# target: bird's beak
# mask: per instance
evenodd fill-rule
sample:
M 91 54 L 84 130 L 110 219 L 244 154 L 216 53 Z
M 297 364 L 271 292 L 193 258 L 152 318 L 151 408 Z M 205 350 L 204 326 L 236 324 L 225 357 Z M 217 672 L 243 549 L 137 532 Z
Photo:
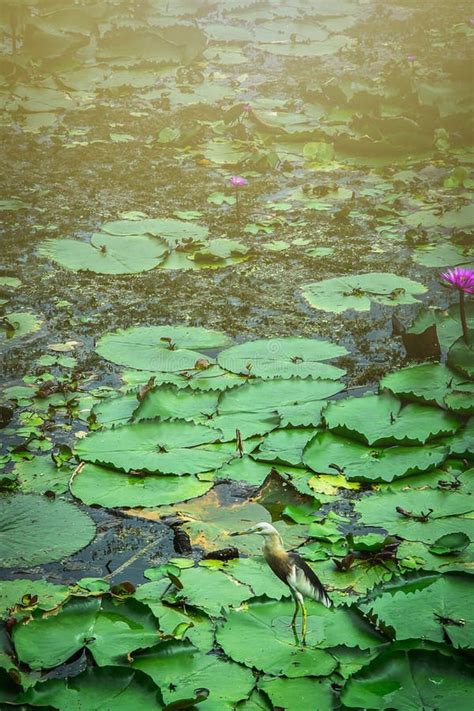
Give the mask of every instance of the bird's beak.
M 230 533 L 229 536 L 233 536 L 231 537 L 243 535 L 250 534 L 254 532 L 254 530 L 255 529 L 251 528 L 243 531 L 238 531 Z

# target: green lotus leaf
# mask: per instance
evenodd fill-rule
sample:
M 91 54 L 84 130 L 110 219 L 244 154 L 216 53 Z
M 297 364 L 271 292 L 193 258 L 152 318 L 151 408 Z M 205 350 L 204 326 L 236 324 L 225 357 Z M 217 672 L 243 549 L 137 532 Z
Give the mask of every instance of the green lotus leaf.
M 461 552 L 458 551 L 450 553 L 436 554 L 431 552 L 431 548 L 436 545 L 438 541 L 451 537 L 455 537 L 459 540 L 461 536 L 468 538 L 466 534 L 458 533 L 447 534 L 441 537 L 431 545 L 429 545 L 419 542 L 406 541 L 401 543 L 397 550 L 397 555 L 401 568 L 407 571 L 420 570 L 442 572 L 462 572 L 471 573 L 474 569 L 474 545 L 470 544 Z
M 10 312 L 2 316 L 3 324 L 0 320 L 0 347 L 8 345 L 13 345 L 17 344 L 17 339 L 23 338 L 40 330 L 43 324 L 43 319 L 33 313 L 27 312 Z
M 442 410 L 415 404 L 403 406 L 398 399 L 389 394 L 376 395 L 368 394 L 357 398 L 348 398 L 329 403 L 324 413 L 324 418 L 328 428 L 339 434 L 360 439 L 370 446 L 397 444 L 424 444 L 429 440 L 443 435 L 454 434 L 460 424 L 458 419 Z
M 391 630 L 395 640 L 422 639 L 441 643 L 447 637 L 455 648 L 472 648 L 474 641 L 474 617 L 472 609 L 472 586 L 468 577 L 454 576 L 445 576 L 428 579 L 429 583 L 421 578 L 419 590 L 410 581 L 403 583 L 377 597 L 370 602 L 360 605 L 361 610 L 377 620 L 378 626 Z
M 334 694 L 330 682 L 324 679 L 310 678 L 285 678 L 265 677 L 259 681 L 258 686 L 270 699 L 274 707 L 282 708 L 286 711 L 301 711 L 301 709 L 318 709 L 318 711 L 332 711 L 334 707 Z
M 48 239 L 41 244 L 38 250 L 39 255 L 54 260 L 62 266 L 75 271 L 88 271 L 101 274 L 129 274 L 147 271 L 156 267 L 163 259 L 168 250 L 167 245 L 159 240 L 145 235 L 121 236 L 112 235 L 105 233 L 96 233 L 91 236 L 90 243 L 69 239 Z
M 400 398 L 433 404 L 437 404 L 442 407 L 445 405 L 445 398 L 453 392 L 457 387 L 461 388 L 466 379 L 457 374 L 445 365 L 429 363 L 409 366 L 384 376 L 380 382 L 380 387 L 388 390 Z
M 202 349 L 216 348 L 227 345 L 228 337 L 223 333 L 202 328 L 179 326 L 153 326 L 151 327 L 134 327 L 107 334 L 98 341 L 96 349 L 100 356 L 117 364 L 148 371 L 177 372 L 188 370 L 193 370 L 196 361 L 204 357 L 193 350 Z
M 459 304 L 453 304 L 446 310 L 435 309 L 430 307 L 421 309 L 411 326 L 405 331 L 409 334 L 421 334 L 432 325 L 436 325 L 436 331 L 440 345 L 444 349 L 448 349 L 462 334 L 462 328 L 459 315 Z M 465 305 L 466 316 L 467 322 L 469 327 L 474 328 L 474 304 L 467 302 Z
M 247 342 L 231 347 L 219 354 L 217 361 L 223 368 L 235 373 L 248 374 L 267 379 L 275 378 L 308 377 L 336 380 L 346 372 L 334 366 L 320 362 L 347 354 L 346 349 L 326 341 L 319 341 L 314 339 L 292 338 L 282 338 L 280 339 L 265 339 Z
M 17 477 L 18 488 L 23 492 L 41 494 L 47 491 L 51 491 L 56 494 L 60 494 L 67 491 L 69 478 L 71 474 L 71 470 L 66 466 L 57 467 L 50 457 L 38 456 L 28 460 L 20 460 L 15 464 L 14 471 Z
M 232 451 L 227 451 L 217 444 L 221 436 L 219 431 L 206 426 L 178 420 L 161 422 L 152 421 L 136 423 L 90 434 L 76 444 L 76 454 L 85 461 L 101 464 L 128 472 L 138 470 L 151 473 L 174 474 L 191 474 L 216 469 L 232 458 Z
M 58 499 L 51 499 L 30 494 L 18 494 L 1 496 L 0 519 L 0 567 L 27 567 L 58 560 L 73 554 L 90 543 L 95 534 L 95 527 L 91 517 L 72 504 Z
M 127 386 L 143 386 L 151 377 L 155 377 L 155 383 L 157 386 L 163 384 L 170 384 L 180 388 L 188 388 L 198 391 L 225 390 L 247 382 L 247 378 L 226 371 L 216 365 L 211 365 L 204 369 L 196 368 L 181 372 L 175 372 L 171 373 L 146 371 L 143 370 L 123 371 L 120 376 Z
M 461 266 L 473 267 L 474 263 L 474 250 L 465 249 L 451 243 L 432 243 L 427 245 L 422 245 L 417 248 L 412 256 L 413 260 L 417 263 L 427 267 L 435 267 L 440 268 Z
M 383 481 L 388 482 L 414 473 L 427 471 L 441 464 L 447 458 L 448 450 L 446 446 L 435 444 L 422 446 L 375 448 L 335 435 L 330 432 L 318 432 L 306 447 L 303 454 L 303 463 L 319 474 L 330 474 L 335 472 L 336 468 L 349 480 L 368 481 Z
M 34 619 L 15 626 L 13 640 L 18 658 L 33 669 L 49 668 L 65 662 L 70 656 L 85 646 L 90 650 L 98 666 L 122 664 L 128 653 L 140 648 L 144 648 L 154 645 L 159 639 L 158 622 L 147 606 L 135 600 L 130 599 L 118 605 L 107 598 L 102 599 L 97 598 L 74 598 L 64 604 L 58 614 L 51 616 L 42 616 L 38 613 L 34 613 Z
M 158 689 L 148 676 L 132 669 L 117 667 L 89 667 L 79 675 L 65 679 L 52 679 L 45 681 L 30 689 L 23 696 L 22 701 L 37 706 L 47 706 L 63 711 L 81 711 L 87 708 L 88 711 L 130 711 L 130 709 L 140 709 L 140 711 L 156 711 L 163 708 L 159 700 Z
M 180 582 L 183 587 L 175 593 L 175 598 L 197 608 L 214 617 L 222 616 L 222 611 L 231 607 L 238 607 L 242 601 L 252 596 L 252 592 L 249 586 L 237 582 L 219 569 L 211 569 L 199 566 L 181 571 Z
M 440 556 L 456 554 L 457 553 L 461 553 L 468 547 L 471 542 L 468 536 L 463 533 L 455 533 L 442 536 L 433 543 L 430 547 L 430 552 Z
M 425 293 L 427 289 L 421 284 L 404 277 L 389 273 L 372 272 L 372 273 L 333 278 L 305 285 L 303 289 L 303 295 L 309 305 L 319 309 L 336 313 L 341 313 L 349 309 L 357 311 L 369 311 L 371 302 L 388 306 L 393 306 L 416 303 L 418 301 L 413 295 Z
M 213 485 L 213 481 L 199 481 L 194 475 L 184 476 L 149 475 L 144 477 L 135 475 L 128 476 L 122 472 L 92 464 L 86 464 L 82 470 L 73 479 L 71 486 L 71 491 L 73 495 L 87 505 L 99 505 L 105 507 L 147 507 L 172 504 L 194 498 L 205 494 Z
M 458 659 L 454 659 L 438 653 L 420 650 L 398 651 L 388 650 L 352 676 L 343 690 L 341 698 L 344 705 L 349 708 L 380 709 L 396 709 L 402 711 L 425 708 L 437 709 L 454 708 L 458 711 L 469 711 L 474 690 L 474 682 L 469 669 Z
M 449 533 L 465 533 L 470 539 L 474 539 L 474 519 L 465 516 L 474 512 L 474 504 L 472 495 L 433 489 L 422 490 L 394 491 L 388 490 L 357 502 L 355 509 L 361 516 L 361 522 L 366 525 L 382 527 L 390 533 L 411 541 L 417 541 L 432 544 L 441 537 Z
M 260 446 L 251 454 L 254 458 L 260 461 L 269 461 L 297 466 L 302 463 L 303 451 L 307 444 L 314 436 L 316 430 L 308 428 L 291 428 L 275 430 L 267 435 Z
M 219 415 L 232 414 L 238 412 L 277 412 L 282 418 L 282 426 L 289 424 L 294 426 L 311 424 L 316 425 L 320 422 L 320 413 L 324 400 L 343 389 L 345 385 L 336 381 L 293 378 L 291 379 L 278 379 L 254 382 L 250 381 L 239 387 L 226 391 L 221 395 L 218 406 Z
M 163 385 L 154 388 L 148 392 L 139 404 L 135 401 L 136 405 L 133 420 L 138 421 L 156 418 L 164 420 L 175 419 L 191 420 L 203 423 L 208 422 L 211 415 L 216 411 L 219 392 L 211 391 L 200 392 L 185 388 L 177 388 L 172 385 Z
M 143 670 L 160 688 L 163 699 L 169 709 L 174 702 L 178 703 L 181 698 L 194 698 L 196 689 L 206 689 L 210 692 L 208 698 L 201 702 L 198 707 L 206 711 L 232 711 L 239 700 L 247 698 L 253 688 L 255 680 L 251 671 L 215 655 L 203 655 L 190 644 L 185 642 L 171 641 L 162 644 L 136 657 L 132 667 Z
M 230 576 L 250 588 L 248 598 L 264 596 L 278 600 L 280 600 L 284 597 L 289 597 L 290 591 L 288 587 L 274 575 L 271 572 L 265 560 L 262 556 L 257 556 L 246 558 L 236 558 L 226 563 L 224 570 Z
M 474 330 L 471 329 L 468 333 L 468 343 L 465 342 L 464 337 L 461 337 L 453 343 L 448 353 L 447 363 L 452 368 L 468 378 L 474 379 Z
M 450 449 L 450 453 L 454 455 L 466 455 L 466 458 L 472 458 L 472 454 L 474 451 L 474 417 L 471 417 L 466 423 L 464 428 L 451 438 L 447 442 Z
M 109 397 L 101 400 L 92 407 L 91 414 L 95 418 L 95 422 L 106 427 L 113 427 L 130 422 L 133 414 L 139 404 L 136 393 L 129 393 L 124 395 L 120 395 L 116 397 Z
M 276 676 L 301 677 L 314 675 L 317 669 L 317 676 L 327 676 L 334 668 L 335 660 L 321 649 L 343 644 L 364 649 L 379 646 L 384 640 L 354 611 L 346 609 L 326 609 L 322 604 L 307 600 L 308 619 L 307 646 L 302 648 L 295 637 L 290 623 L 294 612 L 294 603 L 289 601 L 251 602 L 248 607 L 227 611 L 225 621 L 218 626 L 216 637 L 226 654 L 234 660 Z M 252 646 L 247 643 L 247 639 L 252 639 Z
M 67 586 L 63 585 L 58 585 L 42 580 L 17 579 L 15 580 L 3 580 L 0 592 L 0 616 L 3 620 L 4 618 L 24 614 L 30 614 L 30 608 L 37 608 L 43 610 L 49 610 L 53 609 L 64 601 L 69 595 L 69 590 Z M 12 610 L 17 606 L 15 612 Z

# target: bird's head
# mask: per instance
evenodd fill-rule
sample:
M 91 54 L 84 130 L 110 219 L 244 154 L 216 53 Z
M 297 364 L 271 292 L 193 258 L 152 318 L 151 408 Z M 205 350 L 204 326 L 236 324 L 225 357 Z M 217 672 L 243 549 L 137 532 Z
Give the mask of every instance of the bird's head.
M 246 530 L 234 532 L 229 534 L 231 536 L 235 536 L 251 534 L 258 534 L 264 536 L 278 536 L 280 539 L 280 535 L 274 526 L 266 522 L 261 522 L 250 528 Z

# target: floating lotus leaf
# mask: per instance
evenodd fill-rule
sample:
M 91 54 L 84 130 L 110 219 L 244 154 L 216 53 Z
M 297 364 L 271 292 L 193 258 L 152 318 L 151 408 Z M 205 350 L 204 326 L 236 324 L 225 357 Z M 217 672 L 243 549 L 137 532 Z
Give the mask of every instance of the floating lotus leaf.
M 384 481 L 389 482 L 395 479 L 434 468 L 445 460 L 448 454 L 448 450 L 446 446 L 434 444 L 422 446 L 375 448 L 366 446 L 357 442 L 334 435 L 330 432 L 319 432 L 309 443 L 303 452 L 303 463 L 318 473 L 323 474 L 329 474 L 337 470 L 350 480 L 354 479 L 360 481 Z
M 342 570 L 336 564 L 334 559 L 316 560 L 313 565 L 317 574 L 323 581 L 333 601 L 337 604 L 343 603 L 349 604 L 354 600 L 361 597 L 365 597 L 368 591 L 391 580 L 398 572 L 398 568 L 395 562 L 389 560 L 380 562 L 372 561 L 359 561 L 347 570 Z M 311 560 L 310 546 L 305 546 L 300 553 Z
M 274 707 L 282 708 L 286 711 L 301 711 L 301 709 L 316 709 L 320 711 L 333 711 L 334 705 L 334 694 L 330 682 L 324 679 L 310 678 L 287 678 L 263 677 L 259 682 L 258 686 L 270 699 Z
M 135 402 L 134 420 L 139 421 L 158 417 L 164 420 L 178 418 L 202 423 L 206 422 L 216 409 L 219 393 L 214 391 L 202 392 L 181 388 L 177 388 L 172 385 L 156 387 L 149 391 L 140 403 Z
M 403 399 L 419 401 L 438 405 L 442 407 L 445 405 L 445 398 L 465 382 L 465 378 L 456 374 L 453 370 L 441 364 L 428 363 L 406 367 L 384 376 L 380 382 L 380 387 L 388 389 L 394 394 Z
M 474 540 L 474 519 L 464 515 L 474 512 L 473 497 L 468 494 L 432 489 L 394 492 L 389 490 L 358 501 L 354 509 L 361 515 L 361 522 L 366 525 L 382 527 L 390 533 L 411 541 L 419 541 L 432 544 L 441 537 L 449 533 L 464 533 Z M 401 514 L 400 509 L 406 512 Z
M 218 468 L 233 457 L 232 452 L 224 450 L 217 443 L 221 435 L 219 431 L 206 426 L 183 421 L 163 422 L 150 421 L 121 426 L 114 429 L 96 432 L 79 441 L 76 447 L 76 454 L 86 461 L 120 469 L 126 472 L 137 470 L 152 473 L 175 474 L 191 474 Z
M 239 481 L 254 485 L 261 485 L 272 469 L 282 472 L 296 473 L 300 474 L 303 470 L 296 470 L 292 467 L 285 465 L 280 465 L 274 462 L 259 461 L 255 461 L 252 456 L 244 455 L 245 456 L 235 458 L 225 465 L 215 473 L 215 477 L 218 479 Z M 243 443 L 245 448 L 247 443 Z
M 247 698 L 253 688 L 255 680 L 251 671 L 215 655 L 203 655 L 190 644 L 185 642 L 170 641 L 162 644 L 149 651 L 137 656 L 133 663 L 133 667 L 142 670 L 159 686 L 163 699 L 169 709 L 173 703 L 183 698 L 193 699 L 197 689 L 208 689 L 209 697 L 198 705 L 207 711 L 231 711 L 241 699 Z
M 121 395 L 114 397 L 109 397 L 100 401 L 94 405 L 91 411 L 92 416 L 95 417 L 95 422 L 106 427 L 113 427 L 130 422 L 133 414 L 139 405 L 136 392 L 131 394 Z
M 444 349 L 448 349 L 462 334 L 462 328 L 459 316 L 459 304 L 453 304 L 446 310 L 435 309 L 430 307 L 421 309 L 411 326 L 405 331 L 409 334 L 419 334 L 423 333 L 432 325 L 436 325 L 436 332 L 440 345 Z M 474 305 L 469 301 L 465 303 L 466 318 L 468 327 L 474 328 Z
M 95 527 L 91 518 L 74 505 L 58 499 L 51 500 L 40 496 L 16 494 L 1 496 L 0 521 L 0 567 L 27 567 L 58 560 L 71 555 L 87 545 L 95 535 Z
M 117 605 L 106 598 L 74 598 L 64 604 L 56 615 L 43 617 L 40 613 L 35 613 L 34 619 L 27 623 L 21 623 L 15 627 L 13 640 L 18 658 L 33 669 L 49 668 L 65 661 L 74 653 L 87 646 L 99 666 L 122 663 L 127 654 L 138 648 L 145 648 L 156 644 L 158 638 L 158 622 L 147 606 L 132 599 Z
M 335 660 L 319 647 L 332 647 L 338 644 L 366 649 L 380 645 L 384 640 L 375 633 L 359 614 L 347 609 L 327 609 L 320 603 L 307 600 L 308 622 L 308 646 L 303 649 L 295 638 L 290 624 L 294 610 L 294 603 L 289 601 L 250 602 L 249 606 L 226 612 L 226 619 L 217 629 L 217 640 L 227 655 L 236 661 L 276 676 L 299 677 L 314 675 L 316 668 L 318 676 L 327 676 L 334 668 Z M 252 639 L 252 645 L 248 644 L 247 639 Z
M 238 388 L 226 391 L 221 396 L 218 406 L 218 412 L 223 415 L 239 412 L 277 412 L 282 418 L 282 425 L 291 424 L 295 426 L 312 424 L 317 425 L 320 420 L 320 412 L 325 399 L 345 388 L 342 383 L 336 381 L 293 378 L 291 379 L 277 379 L 266 381 L 249 382 Z
M 147 507 L 171 504 L 201 496 L 209 490 L 213 483 L 206 481 L 200 481 L 194 476 L 150 475 L 146 476 L 128 476 L 121 472 L 92 464 L 86 464 L 82 470 L 74 478 L 71 485 L 71 491 L 73 495 L 87 505 L 99 505 L 105 507 Z
M 279 600 L 290 595 L 290 591 L 288 587 L 274 575 L 272 574 L 265 560 L 262 556 L 256 556 L 247 558 L 236 558 L 226 563 L 224 569 L 227 574 L 241 583 L 249 587 L 249 598 L 263 596 Z
M 159 701 L 159 690 L 147 675 L 127 668 L 115 667 L 89 667 L 79 675 L 68 679 L 50 679 L 33 688 L 29 689 L 23 696 L 22 700 L 35 706 L 44 705 L 63 711 L 81 711 L 86 708 L 90 711 L 103 711 L 110 709 L 117 711 L 130 711 L 130 709 L 140 709 L 140 711 L 156 711 L 162 707 Z
M 235 412 L 237 413 L 218 414 L 206 421 L 209 425 L 220 430 L 223 434 L 222 441 L 236 440 L 238 430 L 242 441 L 246 440 L 244 447 L 245 451 L 248 444 L 248 439 L 258 435 L 263 435 L 273 430 L 280 425 L 281 421 L 279 416 L 275 413 L 262 412 Z
M 410 711 L 424 708 L 439 709 L 454 708 L 458 711 L 470 711 L 474 684 L 470 669 L 461 660 L 451 658 L 439 653 L 420 650 L 398 651 L 388 650 L 353 675 L 346 684 L 341 696 L 344 706 L 348 708 L 381 709 L 397 709 L 397 711 Z
M 28 312 L 10 312 L 1 317 L 0 322 L 0 347 L 11 344 L 16 346 L 18 338 L 19 339 L 39 331 L 43 323 L 43 319 L 32 313 Z
M 474 379 L 474 330 L 470 330 L 468 333 L 468 343 L 466 343 L 463 337 L 460 337 L 451 347 L 448 353 L 447 363 L 452 368 L 468 378 Z
M 449 243 L 434 243 L 417 247 L 412 257 L 415 262 L 424 266 L 441 268 L 459 266 L 474 266 L 474 250 L 464 249 L 462 247 Z
M 20 490 L 26 493 L 36 493 L 41 494 L 47 491 L 51 491 L 57 494 L 64 493 L 67 489 L 71 470 L 66 466 L 57 467 L 50 457 L 38 456 L 30 460 L 20 460 L 15 465 L 14 472 L 17 476 L 17 483 Z
M 199 609 L 214 617 L 222 616 L 222 611 L 231 607 L 238 607 L 244 599 L 252 598 L 252 591 L 249 586 L 242 584 L 227 575 L 219 569 L 211 569 L 199 567 L 182 570 L 179 579 L 183 587 L 175 593 L 175 598 Z
M 257 450 L 253 452 L 253 456 L 258 460 L 264 460 L 297 466 L 302 463 L 303 451 L 308 442 L 314 437 L 315 429 L 297 428 L 289 428 L 276 430 L 268 434 Z
M 372 273 L 333 278 L 319 282 L 308 284 L 303 287 L 303 295 L 309 305 L 319 309 L 336 313 L 341 313 L 349 309 L 353 309 L 357 311 L 369 311 L 371 302 L 388 306 L 417 303 L 416 294 L 426 293 L 426 287 L 419 283 L 404 277 L 389 273 L 372 272 Z
M 9 617 L 23 614 L 26 615 L 30 614 L 32 608 L 37 608 L 43 610 L 51 610 L 64 601 L 69 595 L 69 591 L 66 585 L 56 585 L 44 580 L 15 579 L 17 580 L 3 580 L 0 592 L 0 618 L 5 619 Z M 15 612 L 12 611 L 16 608 Z
M 472 573 L 474 570 L 474 545 L 471 543 L 461 552 L 448 553 L 441 555 L 430 552 L 439 540 L 445 539 L 449 536 L 466 536 L 466 534 L 456 533 L 443 535 L 431 545 L 429 545 L 419 542 L 406 541 L 401 543 L 397 550 L 397 557 L 402 568 L 407 571 L 420 570 L 442 572 L 461 572 Z
M 194 349 L 205 349 L 221 347 L 227 345 L 229 339 L 224 333 L 196 327 L 176 326 L 153 326 L 151 327 L 134 327 L 107 334 L 98 341 L 96 349 L 101 356 L 115 363 L 147 371 L 177 372 L 193 369 L 197 360 L 204 357 Z M 199 370 L 198 374 L 206 372 Z
M 466 423 L 465 427 L 461 430 L 453 437 L 448 440 L 448 445 L 450 449 L 450 453 L 454 455 L 463 455 L 472 456 L 472 452 L 474 452 L 474 417 L 471 417 Z
M 452 434 L 457 430 L 460 424 L 458 419 L 442 410 L 415 404 L 403 406 L 399 400 L 389 394 L 376 395 L 368 394 L 362 397 L 345 399 L 329 403 L 324 413 L 324 418 L 328 427 L 336 433 L 362 440 L 369 445 L 408 444 L 424 444 L 429 440 L 443 435 Z
M 378 625 L 390 630 L 398 641 L 416 638 L 441 642 L 447 637 L 455 648 L 471 649 L 474 643 L 474 617 L 472 603 L 472 586 L 470 578 L 458 576 L 445 576 L 436 578 L 420 579 L 419 586 L 410 581 L 401 584 L 361 606 L 362 611 L 376 619 Z
M 40 246 L 38 252 L 42 256 L 52 259 L 62 266 L 75 271 L 88 271 L 101 274 L 129 274 L 147 271 L 156 267 L 163 259 L 168 250 L 167 245 L 159 240 L 145 235 L 123 236 L 117 236 L 104 233 L 91 235 L 90 243 L 69 239 L 50 239 L 43 242 Z
M 252 375 L 263 378 L 288 378 L 297 376 L 303 378 L 310 377 L 336 380 L 346 373 L 341 368 L 319 362 L 347 354 L 346 349 L 326 341 L 298 338 L 282 338 L 280 339 L 265 339 L 247 342 L 234 346 L 220 353 L 217 360 L 222 367 L 232 372 Z

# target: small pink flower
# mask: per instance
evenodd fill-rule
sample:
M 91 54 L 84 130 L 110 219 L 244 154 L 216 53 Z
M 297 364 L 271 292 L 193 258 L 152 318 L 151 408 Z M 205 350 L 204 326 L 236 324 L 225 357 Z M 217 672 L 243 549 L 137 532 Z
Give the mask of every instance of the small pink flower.
M 406 57 L 408 61 L 413 62 L 417 60 L 417 55 L 411 54 L 410 54 Z
M 442 285 L 468 294 L 474 294 L 474 270 L 463 267 L 456 267 L 453 269 L 448 269 L 447 271 L 440 274 L 442 280 Z
M 245 103 L 242 108 L 245 113 L 250 113 L 252 109 L 251 104 L 249 103 Z
M 244 177 L 240 176 L 231 176 L 230 178 L 230 182 L 232 186 L 236 187 L 236 188 L 244 186 L 248 184 L 248 182 Z

